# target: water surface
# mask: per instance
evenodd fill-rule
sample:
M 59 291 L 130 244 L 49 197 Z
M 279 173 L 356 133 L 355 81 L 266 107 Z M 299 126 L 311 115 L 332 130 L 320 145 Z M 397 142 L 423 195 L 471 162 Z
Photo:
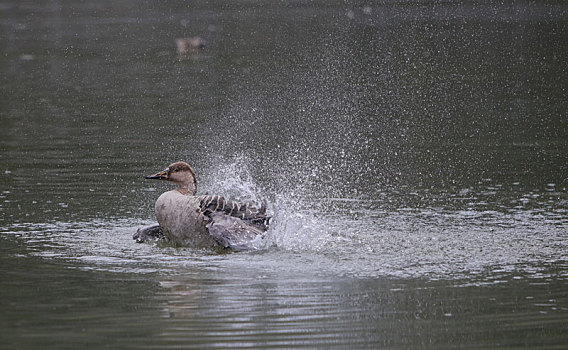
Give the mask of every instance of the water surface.
M 0 5 L 0 126 L 0 252 L 0 332 L 3 347 L 10 348 L 385 348 L 561 348 L 568 344 L 568 254 L 568 103 L 565 96 L 568 83 L 568 7 L 561 2 L 381 2 L 365 4 L 337 1 L 238 2 L 224 3 L 77 1 L 28 2 L 8 1 Z M 137 244 L 130 238 L 138 226 L 154 222 L 153 202 L 169 186 L 142 178 L 176 160 L 187 160 L 197 170 L 200 193 L 218 193 L 238 199 L 268 200 L 273 226 L 254 252 L 225 254 L 158 243 Z M 208 41 L 204 51 L 180 57 L 176 52 L 174 38 L 198 35 Z

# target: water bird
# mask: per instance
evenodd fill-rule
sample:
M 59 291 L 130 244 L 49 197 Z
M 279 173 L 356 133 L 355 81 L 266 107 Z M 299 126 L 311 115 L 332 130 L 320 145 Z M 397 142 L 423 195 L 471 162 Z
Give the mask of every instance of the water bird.
M 155 211 L 158 224 L 139 228 L 133 238 L 138 242 L 143 242 L 150 239 L 163 237 L 177 246 L 188 246 L 202 248 L 218 247 L 227 248 L 238 251 L 252 249 L 252 241 L 258 237 L 263 237 L 269 226 L 269 218 L 266 213 L 266 201 L 259 206 L 253 202 L 241 203 L 227 199 L 218 195 L 207 195 L 197 196 L 197 182 L 195 172 L 188 163 L 180 161 L 169 165 L 166 169 L 159 172 L 145 177 L 147 179 L 153 179 L 166 180 L 177 185 L 176 189 L 163 193 L 157 200 L 155 204 Z
M 177 50 L 179 54 L 184 55 L 182 54 L 187 54 L 193 52 L 197 52 L 205 47 L 206 41 L 197 35 L 196 37 L 184 38 L 180 38 L 176 39 Z

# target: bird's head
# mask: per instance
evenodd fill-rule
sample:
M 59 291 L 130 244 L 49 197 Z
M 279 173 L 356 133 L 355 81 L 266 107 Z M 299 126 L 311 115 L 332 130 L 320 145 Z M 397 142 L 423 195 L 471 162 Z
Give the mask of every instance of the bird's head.
M 157 179 L 166 180 L 174 183 L 178 185 L 179 189 L 182 193 L 186 192 L 192 195 L 195 195 L 197 187 L 195 172 L 190 165 L 184 162 L 180 161 L 171 164 L 165 169 L 159 172 L 145 177 L 147 179 Z

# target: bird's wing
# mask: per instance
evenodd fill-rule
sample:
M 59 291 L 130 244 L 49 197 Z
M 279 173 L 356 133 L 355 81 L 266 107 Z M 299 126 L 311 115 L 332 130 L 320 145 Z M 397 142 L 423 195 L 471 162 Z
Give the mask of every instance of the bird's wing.
M 165 237 L 163 232 L 158 224 L 151 225 L 145 226 L 137 229 L 137 232 L 133 235 L 133 239 L 138 243 L 147 242 L 145 241 L 164 239 Z
M 216 241 L 220 245 L 225 248 L 230 248 L 236 251 L 241 251 L 250 250 L 255 248 L 255 239 L 258 237 L 263 237 L 265 231 L 246 223 L 239 218 L 227 215 L 221 212 L 212 212 L 209 216 L 209 221 L 206 226 L 210 234 Z
M 238 218 L 249 224 L 251 224 L 264 231 L 268 228 L 269 220 L 270 219 L 266 214 L 266 204 L 264 201 L 259 208 L 254 202 L 249 202 L 241 203 L 225 199 L 223 196 L 215 195 L 208 195 L 204 196 L 200 196 L 200 207 L 201 211 L 205 216 L 209 217 L 214 213 L 223 213 L 226 215 Z

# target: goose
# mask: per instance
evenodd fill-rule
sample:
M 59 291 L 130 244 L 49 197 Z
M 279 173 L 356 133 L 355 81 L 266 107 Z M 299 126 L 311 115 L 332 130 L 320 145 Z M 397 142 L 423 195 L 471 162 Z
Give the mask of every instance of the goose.
M 176 44 L 178 53 L 182 55 L 194 52 L 193 53 L 197 52 L 205 47 L 206 41 L 197 35 L 196 37 L 184 38 L 180 38 L 176 39 Z
M 155 212 L 158 224 L 148 226 L 140 228 L 133 237 L 137 242 L 143 242 L 148 240 L 162 237 L 177 246 L 186 246 L 200 248 L 209 248 L 220 247 L 240 251 L 252 249 L 252 241 L 259 236 L 263 237 L 269 226 L 269 218 L 266 213 L 266 202 L 259 206 L 252 202 L 241 203 L 229 200 L 220 195 L 207 195 L 197 196 L 197 182 L 195 172 L 188 163 L 181 161 L 169 165 L 166 169 L 144 178 L 164 180 L 174 183 L 178 187 L 159 196 L 155 204 Z

